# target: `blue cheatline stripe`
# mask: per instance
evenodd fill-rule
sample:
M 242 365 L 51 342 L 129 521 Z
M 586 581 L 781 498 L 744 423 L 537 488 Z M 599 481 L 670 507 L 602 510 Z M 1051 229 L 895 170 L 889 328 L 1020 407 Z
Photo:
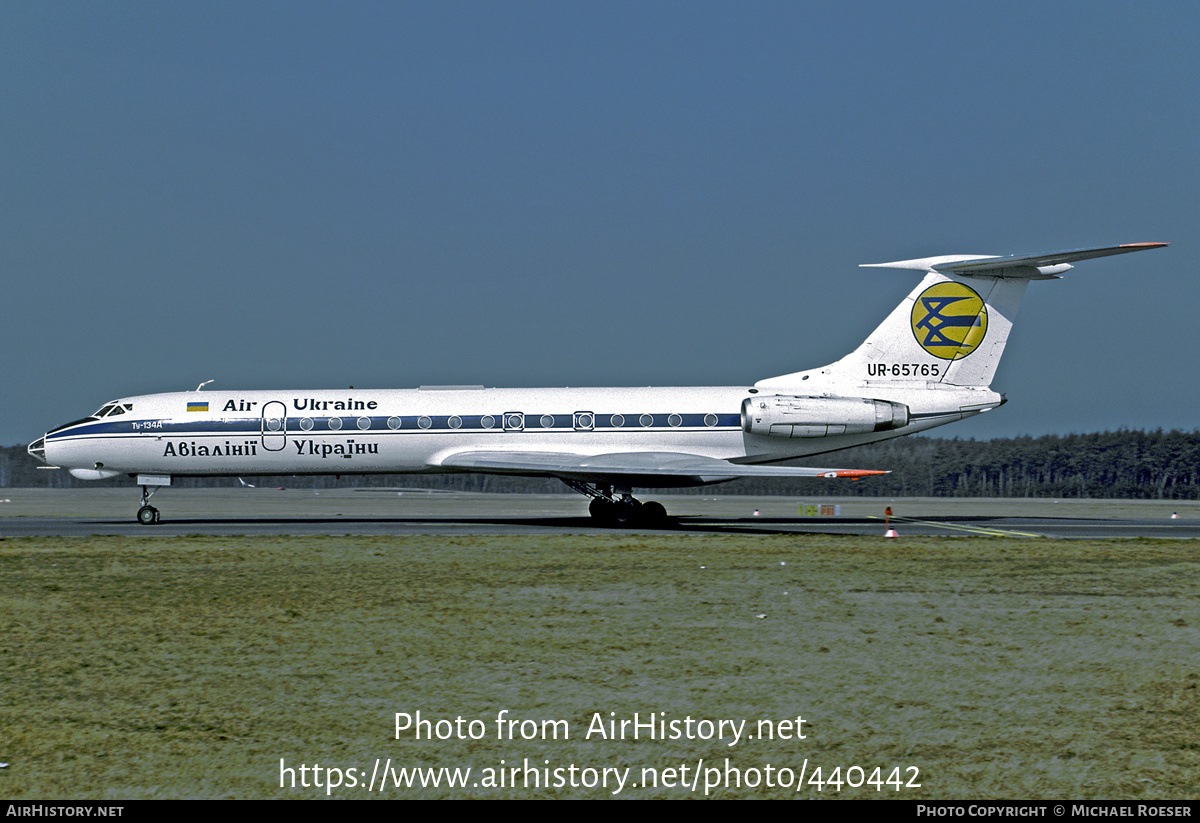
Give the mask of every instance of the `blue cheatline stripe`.
M 87 435 L 142 434 L 164 435 L 205 434 L 301 435 L 312 432 L 337 432 L 341 434 L 437 431 L 503 432 L 504 412 L 490 415 L 413 415 L 371 416 L 369 428 L 361 429 L 358 425 L 359 416 L 349 415 L 322 417 L 288 417 L 286 430 L 273 432 L 265 429 L 262 417 L 224 419 L 190 420 L 183 422 L 164 420 L 93 421 L 46 435 L 48 441 Z M 524 432 L 623 431 L 670 430 L 717 431 L 741 428 L 741 414 L 712 414 L 716 425 L 708 426 L 705 413 L 658 413 L 649 415 L 650 426 L 642 425 L 643 413 L 632 412 L 625 414 L 593 414 L 591 428 L 583 425 L 575 429 L 575 416 L 571 414 L 544 415 L 536 413 L 524 413 Z M 312 420 L 311 429 L 302 428 L 302 420 Z M 333 419 L 342 423 L 338 429 L 330 425 Z M 550 426 L 543 426 L 543 417 L 549 418 Z M 399 420 L 399 426 L 389 425 L 391 420 Z M 452 425 L 452 419 L 460 425 Z
M 575 415 L 524 413 L 522 430 L 526 432 L 577 431 L 665 430 L 675 429 L 704 431 L 741 428 L 741 414 L 713 414 L 714 425 L 708 425 L 705 419 L 709 414 L 693 413 L 684 414 L 666 413 L 648 415 L 650 425 L 643 425 L 641 413 L 617 414 L 594 414 L 591 427 L 583 425 L 575 429 Z M 401 415 L 369 417 L 370 425 L 366 430 L 357 426 L 358 416 L 287 418 L 287 432 L 336 431 L 350 433 L 357 431 L 505 431 L 503 412 L 490 415 Z M 331 420 L 341 421 L 340 429 L 329 426 Z M 312 422 L 311 428 L 303 428 L 302 423 L 305 419 Z M 509 432 L 514 430 L 510 422 Z M 517 413 L 509 412 L 510 418 Z

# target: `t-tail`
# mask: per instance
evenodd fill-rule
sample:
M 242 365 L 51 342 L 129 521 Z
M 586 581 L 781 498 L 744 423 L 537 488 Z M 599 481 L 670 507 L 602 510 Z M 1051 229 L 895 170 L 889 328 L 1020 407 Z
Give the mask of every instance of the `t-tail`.
M 950 255 L 863 266 L 925 271 L 923 280 L 854 352 L 826 367 L 759 381 L 757 388 L 792 387 L 821 376 L 821 383 L 876 384 L 885 382 L 935 384 L 968 387 L 989 387 L 1009 337 L 1023 294 L 1030 280 L 1058 279 L 1075 261 L 1164 247 L 1167 243 L 1139 243 L 1108 247 L 1014 256 Z
M 926 276 L 856 350 L 828 366 L 766 379 L 754 384 L 758 391 L 787 397 L 789 402 L 849 398 L 864 399 L 892 412 L 892 420 L 862 442 L 893 436 L 929 428 L 993 408 L 1005 400 L 989 388 L 1008 340 L 1023 294 L 1030 280 L 1056 279 L 1080 260 L 1164 247 L 1167 243 L 1139 243 L 1116 246 L 1016 256 L 952 255 L 867 265 L 921 271 Z

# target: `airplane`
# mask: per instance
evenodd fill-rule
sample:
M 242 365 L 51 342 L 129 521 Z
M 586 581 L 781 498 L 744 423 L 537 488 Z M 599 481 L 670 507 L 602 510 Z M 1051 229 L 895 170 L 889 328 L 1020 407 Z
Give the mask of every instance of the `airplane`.
M 153 493 L 177 477 L 262 475 L 472 472 L 557 478 L 591 499 L 588 512 L 602 525 L 660 525 L 667 517 L 663 504 L 636 500 L 632 489 L 698 486 L 747 477 L 863 478 L 885 471 L 783 466 L 781 462 L 911 434 L 990 411 L 1007 399 L 989 388 L 1029 281 L 1058 278 L 1077 261 L 1164 247 L 1167 243 L 1137 243 L 1032 255 L 949 255 L 867 265 L 924 272 L 921 281 L 856 350 L 830 365 L 765 379 L 748 386 L 688 388 L 485 388 L 481 386 L 431 386 L 402 390 L 201 391 L 153 394 L 115 399 L 87 417 L 53 429 L 27 447 L 31 456 L 84 480 L 130 475 L 143 490 L 136 520 L 148 526 L 160 521 L 159 511 L 148 503 Z

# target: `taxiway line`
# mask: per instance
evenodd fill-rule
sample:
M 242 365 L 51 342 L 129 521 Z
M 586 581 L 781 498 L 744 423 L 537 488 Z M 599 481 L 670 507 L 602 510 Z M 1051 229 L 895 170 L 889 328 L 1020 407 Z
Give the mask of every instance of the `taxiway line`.
M 969 526 L 901 517 L 894 515 L 887 519 L 872 515 L 868 518 L 879 522 L 889 520 L 893 522 L 910 523 L 924 526 L 991 536 L 1036 538 L 1047 537 L 1045 534 L 1021 532 L 1015 531 Z

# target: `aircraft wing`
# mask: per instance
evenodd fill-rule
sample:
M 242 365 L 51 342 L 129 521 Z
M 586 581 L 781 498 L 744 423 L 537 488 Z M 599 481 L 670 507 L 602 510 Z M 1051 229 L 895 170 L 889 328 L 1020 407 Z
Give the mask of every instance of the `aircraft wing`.
M 883 471 L 734 464 L 726 460 L 685 453 L 659 452 L 645 452 L 584 455 L 569 453 L 534 452 L 470 451 L 450 455 L 441 462 L 442 467 L 490 473 L 555 477 L 594 482 L 618 482 L 635 486 L 652 486 L 673 485 L 672 477 L 685 484 L 687 479 L 704 482 L 755 476 L 794 477 L 855 478 L 889 473 Z

